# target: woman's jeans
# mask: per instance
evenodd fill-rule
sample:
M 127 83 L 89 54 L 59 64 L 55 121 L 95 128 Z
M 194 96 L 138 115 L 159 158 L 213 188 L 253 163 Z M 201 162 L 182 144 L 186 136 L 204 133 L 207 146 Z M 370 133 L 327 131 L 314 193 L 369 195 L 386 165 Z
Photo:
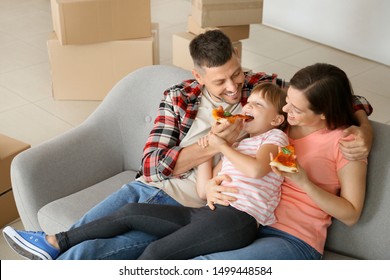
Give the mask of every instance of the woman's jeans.
M 195 259 L 212 260 L 318 260 L 322 258 L 322 255 L 311 246 L 299 239 L 289 234 L 274 228 L 268 226 L 264 227 L 260 227 L 257 236 L 257 238 L 253 243 L 246 247 L 236 250 L 211 254 L 195 258 Z
M 321 255 L 311 247 L 299 239 L 270 227 L 260 227 L 257 237 L 258 239 L 250 245 L 240 249 L 211 254 L 200 257 L 198 259 L 297 259 L 320 259 Z M 111 259 L 122 260 L 137 259 L 149 244 L 158 239 L 158 237 L 154 235 L 135 230 L 133 230 L 112 238 L 104 239 L 97 239 L 85 241 L 71 248 L 58 257 L 58 259 Z M 72 228 L 77 227 L 81 225 L 113 213 L 123 206 L 132 202 L 136 202 L 153 204 L 176 205 L 181 205 L 163 191 L 136 181 L 125 185 L 119 190 L 108 197 L 103 201 L 93 208 L 86 214 Z
M 149 245 L 138 259 L 160 260 L 165 259 L 189 259 L 204 254 L 236 249 L 249 245 L 255 240 L 257 231 L 257 222 L 253 217 L 246 213 L 229 206 L 223 206 L 217 205 L 214 212 L 207 207 L 195 208 L 180 206 L 139 203 L 128 203 L 113 214 L 91 222 L 87 224 L 56 235 L 60 247 L 63 251 L 86 240 L 100 238 L 110 238 L 136 229 L 156 235 L 160 238 Z

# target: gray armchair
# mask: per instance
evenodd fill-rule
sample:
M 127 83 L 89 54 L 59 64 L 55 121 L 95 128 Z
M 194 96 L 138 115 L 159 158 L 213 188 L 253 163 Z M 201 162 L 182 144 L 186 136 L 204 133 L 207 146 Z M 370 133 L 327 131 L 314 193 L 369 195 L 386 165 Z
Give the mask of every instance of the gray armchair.
M 94 113 L 81 125 L 51 140 L 19 154 L 12 163 L 11 170 L 12 183 L 16 202 L 22 222 L 27 230 L 43 230 L 49 233 L 54 233 L 68 228 L 93 206 L 126 183 L 133 180 L 140 164 L 144 144 L 152 126 L 163 91 L 171 85 L 193 76 L 190 72 L 171 66 L 150 66 L 135 71 L 120 81 L 111 91 Z M 387 142 L 390 137 L 390 126 L 372 121 L 375 133 L 374 147 L 369 159 L 369 168 L 366 203 L 361 220 L 352 227 L 347 227 L 337 221 L 330 227 L 325 258 L 340 259 L 349 257 L 367 259 L 390 259 L 390 244 L 389 240 L 390 222 L 389 216 L 390 202 L 390 149 Z
M 112 192 L 120 188 L 123 184 L 133 180 L 140 165 L 144 144 L 151 129 L 157 112 L 158 105 L 163 96 L 164 90 L 182 80 L 193 77 L 190 72 L 171 66 L 150 66 L 138 70 L 130 74 L 117 83 L 96 110 L 87 120 L 77 127 L 49 141 L 30 149 L 28 153 L 22 153 L 13 161 L 11 174 L 14 193 L 17 206 L 23 225 L 28 230 L 42 230 L 51 233 L 66 229 L 82 216 L 88 210 Z

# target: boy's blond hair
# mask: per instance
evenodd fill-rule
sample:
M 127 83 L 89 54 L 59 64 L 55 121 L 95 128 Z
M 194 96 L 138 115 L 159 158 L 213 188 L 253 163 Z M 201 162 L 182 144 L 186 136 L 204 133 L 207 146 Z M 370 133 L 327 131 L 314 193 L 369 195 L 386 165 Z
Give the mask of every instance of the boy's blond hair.
M 276 109 L 278 113 L 279 114 L 284 116 L 284 122 L 277 128 L 283 129 L 286 127 L 287 123 L 287 113 L 286 113 L 282 110 L 283 108 L 286 104 L 286 100 L 287 94 L 285 90 L 281 89 L 278 85 L 268 82 L 265 82 L 258 84 L 252 89 L 251 94 L 261 94 L 262 97 L 266 100 L 270 102 Z

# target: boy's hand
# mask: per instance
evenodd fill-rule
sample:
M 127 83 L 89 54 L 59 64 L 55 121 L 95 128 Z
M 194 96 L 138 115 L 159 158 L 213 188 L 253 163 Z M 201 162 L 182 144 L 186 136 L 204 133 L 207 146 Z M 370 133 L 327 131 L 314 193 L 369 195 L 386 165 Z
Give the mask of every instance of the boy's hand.
M 211 133 L 208 134 L 204 136 L 199 138 L 197 142 L 199 146 L 203 147 L 201 148 L 206 148 L 209 144 L 209 134 Z

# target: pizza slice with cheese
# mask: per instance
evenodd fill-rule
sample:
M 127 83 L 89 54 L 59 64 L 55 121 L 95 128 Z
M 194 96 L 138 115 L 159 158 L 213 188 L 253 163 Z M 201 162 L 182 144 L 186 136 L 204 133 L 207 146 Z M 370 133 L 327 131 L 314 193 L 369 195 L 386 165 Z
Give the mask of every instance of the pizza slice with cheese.
M 277 168 L 281 171 L 292 173 L 294 173 L 298 172 L 297 166 L 295 158 L 296 158 L 295 154 L 295 150 L 293 145 L 287 145 L 289 146 L 281 147 L 278 154 L 270 163 L 271 166 L 275 166 Z
M 230 123 L 234 123 L 236 119 L 252 120 L 253 118 L 253 117 L 248 115 L 236 114 L 232 115 L 230 112 L 224 111 L 223 107 L 221 106 L 219 106 L 219 107 L 212 110 L 212 116 L 213 116 L 215 120 L 220 121 L 221 119 L 225 119 L 229 121 Z

